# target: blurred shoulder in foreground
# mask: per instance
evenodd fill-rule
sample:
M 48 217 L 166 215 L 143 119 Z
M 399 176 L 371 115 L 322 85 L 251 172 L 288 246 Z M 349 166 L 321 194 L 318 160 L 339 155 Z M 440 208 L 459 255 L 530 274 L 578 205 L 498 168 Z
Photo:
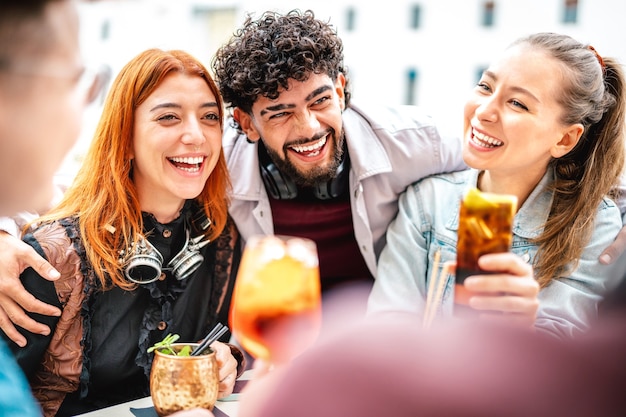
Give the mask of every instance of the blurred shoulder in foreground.
M 574 340 L 558 340 L 528 331 L 487 324 L 450 323 L 427 332 L 415 325 L 421 321 L 409 315 L 395 317 L 391 320 L 356 321 L 320 340 L 318 344 L 283 369 L 275 369 L 256 383 L 249 385 L 241 402 L 240 417 L 270 416 L 372 416 L 391 415 L 397 417 L 421 415 L 453 417 L 458 416 L 495 416 L 566 415 L 571 417 L 596 415 L 609 416 L 622 416 L 626 407 L 623 389 L 626 377 L 626 284 L 603 312 L 602 319 L 584 336 Z

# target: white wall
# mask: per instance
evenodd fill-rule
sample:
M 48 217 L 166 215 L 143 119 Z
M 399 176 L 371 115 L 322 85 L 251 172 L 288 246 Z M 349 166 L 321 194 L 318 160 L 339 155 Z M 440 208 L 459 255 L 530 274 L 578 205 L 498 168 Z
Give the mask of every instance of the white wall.
M 249 11 L 258 16 L 262 11 L 271 9 L 283 12 L 296 8 L 314 10 L 317 16 L 334 24 L 344 42 L 346 64 L 350 71 L 354 101 L 376 101 L 394 104 L 404 104 L 407 69 L 413 66 L 419 70 L 418 104 L 426 108 L 438 121 L 444 134 L 460 134 L 463 101 L 475 82 L 477 69 L 486 66 L 491 58 L 519 36 L 535 31 L 555 31 L 569 34 L 584 42 L 592 43 L 601 55 L 613 55 L 626 64 L 626 31 L 623 20 L 626 15 L 626 0 L 579 0 L 579 16 L 577 25 L 560 24 L 563 0 L 496 0 L 495 25 L 489 28 L 479 26 L 483 0 L 386 0 L 374 4 L 342 0 L 100 0 L 81 4 L 83 49 L 87 58 L 108 63 L 116 74 L 126 61 L 142 50 L 151 47 L 185 49 L 198 57 L 208 66 L 215 50 L 243 21 Z M 60 173 L 71 176 L 87 146 L 100 110 L 96 106 L 88 112 L 83 136 Z M 422 23 L 418 31 L 408 29 L 409 9 L 414 4 L 421 4 Z M 346 30 L 346 11 L 350 6 L 357 10 L 356 27 L 352 33 Z M 105 41 L 100 40 L 104 21 L 110 21 L 110 38 Z M 213 18 L 192 11 L 198 8 L 213 11 Z

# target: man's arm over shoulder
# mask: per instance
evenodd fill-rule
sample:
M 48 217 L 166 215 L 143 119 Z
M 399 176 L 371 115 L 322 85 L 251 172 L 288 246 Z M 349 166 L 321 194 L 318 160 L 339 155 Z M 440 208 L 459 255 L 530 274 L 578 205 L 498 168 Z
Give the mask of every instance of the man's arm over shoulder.
M 25 348 L 9 340 L 7 335 L 4 336 L 12 350 L 20 366 L 28 377 L 32 376 L 40 364 L 42 355 L 50 342 L 51 336 L 51 332 L 40 333 L 33 333 L 23 328 L 19 327 L 20 332 L 24 334 L 27 342 Z M 19 277 L 24 289 L 36 299 L 49 303 L 60 310 L 61 304 L 58 298 L 54 283 L 42 278 L 36 271 L 31 268 L 27 268 Z M 32 321 L 38 320 L 44 324 L 48 328 L 54 328 L 58 321 L 58 317 L 29 313 L 28 316 Z M 26 235 L 24 242 L 41 256 L 44 255 L 42 249 L 32 235 Z
M 27 342 L 26 338 L 16 329 L 15 325 L 35 334 L 47 334 L 51 331 L 47 326 L 34 320 L 25 311 L 47 316 L 59 316 L 61 312 L 57 307 L 42 302 L 25 289 L 20 279 L 21 274 L 28 269 L 49 280 L 59 279 L 60 273 L 55 269 L 28 244 L 6 232 L 0 230 L 0 327 L 9 338 L 20 346 L 24 346 Z

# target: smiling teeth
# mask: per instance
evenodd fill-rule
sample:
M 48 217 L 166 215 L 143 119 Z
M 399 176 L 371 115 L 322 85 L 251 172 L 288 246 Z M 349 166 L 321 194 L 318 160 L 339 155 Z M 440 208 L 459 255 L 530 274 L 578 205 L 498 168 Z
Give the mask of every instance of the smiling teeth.
M 200 164 L 202 163 L 204 158 L 202 157 L 174 157 L 172 158 L 168 158 L 172 161 L 177 163 L 194 164 Z
M 299 153 L 306 152 L 311 152 L 317 150 L 318 150 L 323 147 L 326 143 L 327 139 L 325 136 L 324 138 L 313 144 L 305 146 L 293 146 L 290 148 Z
M 491 148 L 501 146 L 503 142 L 481 133 L 473 129 L 472 131 L 473 135 L 474 143 L 484 147 Z

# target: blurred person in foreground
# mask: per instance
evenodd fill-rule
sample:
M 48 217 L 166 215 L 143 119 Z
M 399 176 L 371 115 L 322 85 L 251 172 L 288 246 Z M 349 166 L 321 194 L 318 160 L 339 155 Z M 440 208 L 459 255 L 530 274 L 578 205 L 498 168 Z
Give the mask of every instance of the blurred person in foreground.
M 8 216 L 22 210 L 40 210 L 48 204 L 53 194 L 52 177 L 79 136 L 83 108 L 96 97 L 104 83 L 104 74 L 96 74 L 86 69 L 80 55 L 79 42 L 78 14 L 73 0 L 9 1 L 0 3 L 0 196 L 0 216 Z M 0 415 L 10 417 L 23 417 L 40 416 L 41 412 L 32 396 L 25 378 L 4 341 L 0 341 Z
M 22 283 L 33 295 L 63 311 L 60 317 L 38 317 L 53 330 L 50 336 L 26 332 L 28 343 L 24 348 L 11 343 L 18 362 L 28 377 L 34 394 L 42 406 L 45 416 L 71 416 L 149 395 L 149 376 L 153 355 L 146 350 L 170 333 L 177 333 L 183 343 L 201 340 L 217 322 L 227 323 L 232 289 L 240 254 L 238 233 L 227 213 L 229 177 L 221 146 L 223 119 L 223 107 L 219 92 L 208 71 L 197 59 L 184 52 L 149 49 L 132 58 L 117 75 L 105 100 L 101 118 L 82 166 L 59 204 L 31 224 L 23 239 L 49 261 L 62 275 L 53 282 L 43 279 L 35 270 L 27 269 L 21 275 Z M 238 348 L 216 341 L 211 347 L 216 351 L 220 381 L 218 399 L 232 393 L 236 377 L 243 371 L 243 356 Z
M 94 100 L 102 85 L 102 75 L 95 73 L 83 63 L 79 48 L 79 24 L 75 1 L 50 1 L 2 2 L 0 17 L 0 87 L 2 109 L 0 116 L 0 192 L 2 196 L 2 215 L 13 214 L 22 210 L 40 210 L 46 208 L 53 196 L 53 176 L 63 160 L 78 138 L 81 128 L 83 110 L 88 100 Z
M 375 417 L 387 415 L 397 417 L 431 416 L 452 417 L 502 417 L 555 416 L 584 417 L 593 416 L 622 417 L 626 408 L 626 397 L 622 394 L 626 381 L 626 299 L 621 298 L 621 307 L 600 320 L 586 333 L 572 339 L 559 339 L 494 322 L 474 321 L 465 323 L 447 321 L 427 331 L 414 325 L 416 317 L 408 313 L 400 314 L 392 320 L 382 317 L 344 327 L 343 331 L 334 333 L 334 337 L 323 339 L 288 365 L 268 372 L 261 363 L 256 363 L 255 376 L 241 394 L 238 417 L 291 417 L 346 416 Z
M 470 276 L 461 287 L 455 285 L 454 273 L 449 275 L 440 308 L 442 317 L 450 318 L 459 307 L 459 293 L 468 292 L 470 309 L 485 317 L 526 325 L 562 338 L 586 331 L 595 317 L 600 300 L 620 283 L 610 267 L 599 263 L 600 254 L 615 238 L 623 226 L 616 193 L 624 165 L 625 85 L 622 67 L 614 58 L 600 56 L 593 48 L 568 36 L 552 33 L 537 33 L 514 42 L 483 74 L 465 105 L 463 159 L 472 168 L 462 172 L 432 176 L 411 186 L 401 198 L 399 214 L 388 230 L 386 247 L 381 255 L 377 279 L 369 299 L 368 312 L 374 314 L 401 311 L 423 314 L 431 276 L 441 270 L 444 262 L 456 262 L 460 202 L 471 187 L 486 192 L 515 195 L 519 204 L 513 223 L 513 239 L 511 252 L 481 256 L 479 266 L 489 274 Z M 442 255 L 439 263 L 433 262 L 438 251 Z

